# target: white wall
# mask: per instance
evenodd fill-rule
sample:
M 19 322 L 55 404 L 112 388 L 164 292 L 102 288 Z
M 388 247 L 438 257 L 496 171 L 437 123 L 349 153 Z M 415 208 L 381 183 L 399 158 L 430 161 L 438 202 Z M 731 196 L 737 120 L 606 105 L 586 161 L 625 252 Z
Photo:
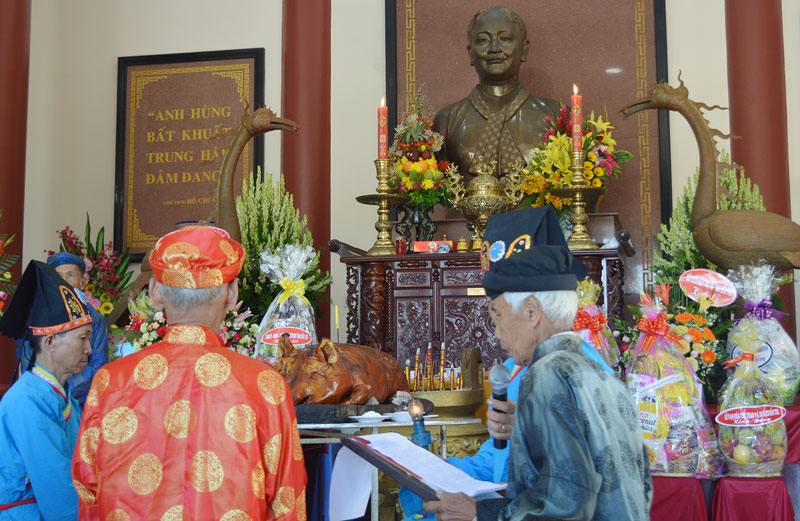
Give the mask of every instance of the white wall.
M 333 0 L 332 4 L 331 63 L 331 237 L 363 249 L 370 248 L 378 235 L 373 225 L 377 219 L 376 207 L 361 205 L 354 200 L 357 195 L 375 193 L 377 185 L 374 161 L 377 157 L 377 108 L 385 91 L 385 54 L 384 3 L 379 1 L 367 2 L 360 0 Z M 337 254 L 331 254 L 331 270 L 334 280 L 331 290 L 332 303 L 340 307 L 340 336 L 344 341 L 346 327 L 345 270 Z M 335 326 L 332 320 L 331 331 L 335 335 Z
M 117 57 L 261 47 L 265 48 L 265 103 L 280 114 L 281 89 L 282 0 L 237 0 L 233 3 L 211 0 L 107 0 L 33 0 L 32 11 L 24 233 L 23 264 L 32 258 L 42 258 L 43 251 L 58 247 L 56 230 L 66 225 L 83 231 L 86 211 L 90 213 L 94 229 L 105 226 L 107 238 L 113 236 L 117 69 Z M 277 174 L 280 167 L 280 133 L 274 133 L 265 140 L 266 169 Z

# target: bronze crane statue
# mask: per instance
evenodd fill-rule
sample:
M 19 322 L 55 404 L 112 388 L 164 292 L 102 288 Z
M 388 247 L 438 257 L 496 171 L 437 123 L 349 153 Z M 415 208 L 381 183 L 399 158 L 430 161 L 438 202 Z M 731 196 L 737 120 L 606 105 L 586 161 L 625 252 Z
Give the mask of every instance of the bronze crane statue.
M 242 118 L 242 123 L 235 135 L 225 155 L 220 171 L 217 199 L 217 225 L 227 231 L 234 240 L 241 242 L 241 231 L 235 205 L 234 186 L 235 169 L 242 151 L 250 139 L 257 135 L 274 130 L 284 130 L 297 133 L 299 127 L 294 121 L 278 117 L 270 109 L 261 107 L 252 113 L 246 111 Z
M 769 212 L 753 210 L 718 210 L 718 193 L 722 188 L 719 183 L 719 174 L 723 165 L 718 160 L 719 155 L 714 137 L 726 137 L 720 131 L 711 129 L 701 109 L 717 109 L 689 99 L 687 90 L 682 81 L 676 89 L 665 83 L 655 85 L 647 97 L 640 99 L 624 108 L 622 112 L 626 117 L 645 109 L 664 109 L 678 112 L 686 118 L 698 144 L 700 159 L 699 176 L 691 213 L 691 226 L 695 243 L 700 253 L 723 270 L 731 269 L 763 259 L 781 271 L 800 267 L 800 225 L 785 217 Z

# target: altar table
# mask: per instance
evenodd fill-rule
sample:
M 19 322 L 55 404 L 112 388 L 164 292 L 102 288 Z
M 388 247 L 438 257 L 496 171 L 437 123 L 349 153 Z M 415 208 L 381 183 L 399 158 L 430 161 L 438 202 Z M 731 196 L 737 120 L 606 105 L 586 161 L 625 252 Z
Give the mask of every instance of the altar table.
M 767 478 L 750 478 L 724 477 L 718 482 L 714 496 L 712 509 L 713 513 L 712 521 L 790 521 L 794 519 L 793 507 L 784 481 L 781 477 Z
M 708 521 L 708 509 L 705 495 L 701 480 L 691 477 L 653 476 L 653 497 L 650 517 L 651 521 Z

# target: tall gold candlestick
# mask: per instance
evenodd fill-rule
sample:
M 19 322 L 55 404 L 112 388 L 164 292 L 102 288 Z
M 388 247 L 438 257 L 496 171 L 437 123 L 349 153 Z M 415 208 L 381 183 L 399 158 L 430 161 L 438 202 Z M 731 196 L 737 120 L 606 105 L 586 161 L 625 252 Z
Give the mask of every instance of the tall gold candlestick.
M 587 198 L 598 195 L 605 192 L 605 187 L 590 187 L 583 175 L 586 152 L 582 150 L 574 150 L 570 152 L 571 162 L 570 170 L 572 170 L 571 185 L 550 190 L 555 196 L 572 198 L 572 213 L 569 218 L 572 228 L 572 233 L 567 241 L 568 247 L 572 250 L 597 249 L 598 245 L 593 241 L 587 231 L 586 225 L 588 221 L 586 211 Z

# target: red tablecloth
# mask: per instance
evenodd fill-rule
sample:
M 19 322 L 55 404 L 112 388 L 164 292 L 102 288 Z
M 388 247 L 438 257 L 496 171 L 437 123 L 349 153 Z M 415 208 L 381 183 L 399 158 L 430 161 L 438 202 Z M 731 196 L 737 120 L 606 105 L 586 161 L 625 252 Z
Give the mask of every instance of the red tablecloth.
M 787 432 L 787 450 L 784 462 L 794 464 L 800 464 L 800 405 L 797 405 L 797 399 L 794 405 L 786 407 L 787 413 L 784 419 Z M 718 412 L 718 405 L 708 405 L 707 410 L 713 422 Z
M 712 509 L 713 521 L 790 521 L 795 519 L 790 498 L 785 484 L 782 478 L 747 478 L 725 477 L 719 480 L 714 494 Z
M 651 521 L 708 521 L 708 517 L 705 498 L 700 481 L 696 478 L 680 477 L 653 476 L 653 498 L 650 517 Z

